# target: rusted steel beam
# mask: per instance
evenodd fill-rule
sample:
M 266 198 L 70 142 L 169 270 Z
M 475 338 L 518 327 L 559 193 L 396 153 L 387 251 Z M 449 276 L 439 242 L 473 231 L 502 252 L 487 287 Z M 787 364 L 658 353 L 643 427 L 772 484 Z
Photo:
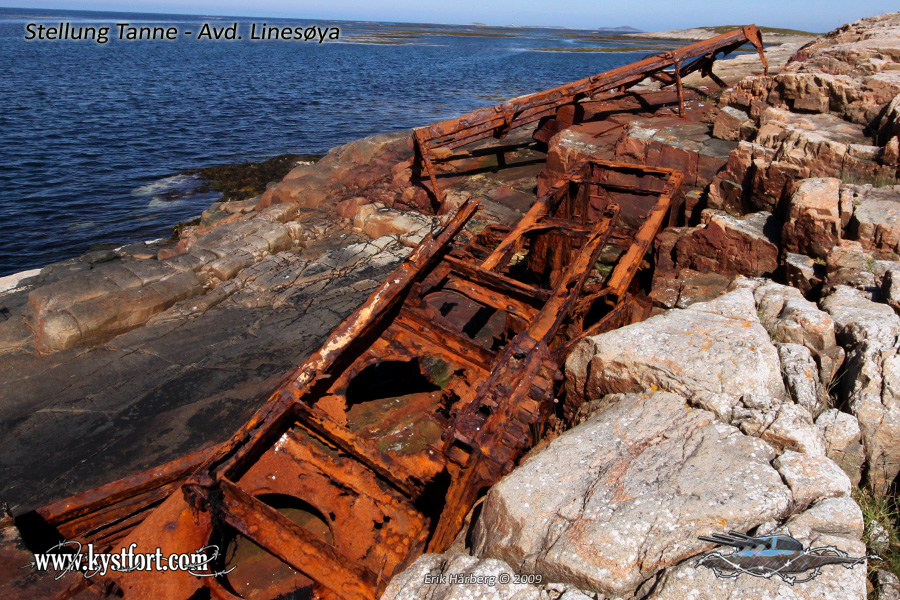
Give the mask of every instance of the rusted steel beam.
M 346 428 L 336 424 L 319 410 L 316 406 L 309 406 L 302 402 L 297 402 L 295 408 L 296 413 L 299 420 L 343 450 L 409 496 L 416 496 L 420 493 L 419 482 L 406 471 L 401 464 L 384 453 L 371 441 L 359 438 Z
M 570 340 L 555 351 L 554 356 L 559 362 L 564 361 L 575 345 L 587 337 L 591 337 L 621 327 L 631 320 L 631 312 L 635 310 L 635 300 L 628 294 L 622 301 L 617 304 L 597 322 L 585 329 L 576 333 Z M 592 301 L 603 297 L 602 293 L 592 295 L 588 300 Z M 585 302 L 584 310 L 590 307 L 590 302 Z M 643 320 L 648 315 L 642 315 L 637 320 Z
M 187 480 L 187 493 L 194 488 L 205 488 L 214 484 L 217 473 L 238 468 L 245 464 L 249 458 L 253 456 L 255 450 L 271 440 L 273 433 L 279 425 L 291 421 L 293 416 L 294 397 L 285 391 L 282 385 L 229 440 L 222 444 L 215 454 Z M 197 500 L 188 493 L 189 500 Z
M 484 369 L 495 359 L 494 354 L 478 345 L 466 337 L 462 336 L 457 332 L 436 322 L 433 315 L 424 314 L 414 307 L 404 307 L 398 316 L 398 324 L 421 336 L 430 342 L 445 349 L 455 355 L 456 359 L 475 367 Z
M 686 118 L 686 112 L 684 102 L 684 93 L 682 81 L 681 68 L 680 63 L 676 62 L 674 71 L 676 87 L 678 97 L 679 115 L 682 119 Z
M 742 43 L 749 42 L 762 49 L 761 39 L 754 25 L 690 44 L 669 52 L 657 55 L 580 80 L 540 92 L 515 98 L 497 106 L 477 110 L 461 117 L 434 124 L 417 130 L 428 133 L 420 138 L 429 141 L 453 135 L 466 130 L 496 128 L 510 122 L 507 115 L 518 115 L 528 110 L 549 104 L 555 107 L 561 104 L 560 100 L 567 100 L 577 95 L 584 97 L 614 88 L 633 77 L 644 76 L 689 59 L 705 55 L 738 42 Z
M 477 110 L 463 116 L 416 129 L 412 135 L 418 161 L 429 178 L 437 213 L 442 209 L 443 200 L 433 163 L 436 150 L 456 148 L 489 137 L 501 137 L 511 129 L 536 121 L 557 111 L 560 106 L 571 104 L 600 93 L 619 88 L 624 90 L 649 77 L 653 77 L 665 84 L 676 84 L 678 92 L 680 116 L 684 116 L 684 97 L 681 80 L 684 75 L 696 70 L 711 72 L 711 64 L 718 53 L 729 52 L 746 43 L 751 43 L 758 49 L 766 74 L 768 70 L 761 34 L 753 24 L 742 28 L 691 44 L 583 79 L 543 91 L 515 98 L 501 104 Z M 667 67 L 675 67 L 672 75 L 664 72 Z
M 530 146 L 532 142 L 518 142 L 520 143 L 504 144 L 483 148 L 453 152 L 448 149 L 441 148 L 433 149 L 431 158 L 432 164 L 438 164 L 453 161 L 492 155 L 500 155 Z
M 99 546 L 102 543 L 110 543 L 123 535 L 129 523 L 141 522 L 147 510 L 151 510 L 171 494 L 177 491 L 186 479 L 182 478 L 130 498 L 111 500 L 112 504 L 78 518 L 57 523 L 55 526 L 57 530 L 65 539 L 86 542 L 92 542 Z
M 493 484 L 512 469 L 515 456 L 534 442 L 530 432 L 531 422 L 522 425 L 515 417 L 522 401 L 531 391 L 533 381 L 549 353 L 549 345 L 580 294 L 583 285 L 613 229 L 619 214 L 619 206 L 611 205 L 594 227 L 590 237 L 577 257 L 568 268 L 562 281 L 527 329 L 516 337 L 505 352 L 498 368 L 493 369 L 490 376 L 480 387 L 475 400 L 458 416 L 452 433 L 445 443 L 445 452 L 456 442 L 464 442 L 473 452 L 465 463 L 466 473 L 452 483 L 448 495 L 448 502 L 429 545 L 429 551 L 442 551 L 451 543 L 481 490 Z M 489 416 L 482 417 L 484 406 Z
M 479 268 L 490 272 L 501 265 L 505 265 L 521 245 L 523 236 L 529 231 L 532 226 L 556 208 L 568 189 L 571 182 L 576 179 L 577 175 L 584 166 L 580 162 L 568 170 L 566 174 L 547 192 L 546 196 L 540 197 L 504 239 L 482 263 Z
M 475 201 L 469 199 L 458 208 L 448 223 L 436 237 L 429 233 L 391 276 L 373 292 L 368 301 L 343 322 L 319 350 L 309 358 L 294 376 L 293 386 L 295 390 L 299 391 L 312 382 L 316 374 L 332 363 L 346 348 L 349 342 L 362 335 L 365 331 L 391 308 L 395 305 L 407 288 L 422 272 L 439 258 L 440 253 L 447 251 L 448 245 L 480 207 Z
M 743 27 L 744 37 L 756 47 L 761 61 L 764 66 L 764 75 L 768 75 L 769 66 L 765 55 L 762 34 L 755 25 L 751 24 Z
M 493 307 L 499 310 L 507 312 L 524 320 L 531 320 L 537 311 L 535 307 L 527 303 L 491 290 L 486 287 L 470 281 L 457 279 L 448 283 L 444 289 L 457 292 L 480 304 Z
M 636 274 L 642 260 L 663 224 L 664 219 L 670 208 L 671 198 L 680 186 L 683 180 L 683 174 L 679 171 L 669 170 L 669 176 L 665 188 L 635 236 L 634 242 L 614 269 L 607 283 L 610 294 L 615 300 L 621 299 L 627 290 Z
M 579 255 L 568 268 L 563 280 L 558 286 L 551 297 L 534 320 L 529 329 L 530 336 L 549 345 L 561 324 L 563 319 L 567 317 L 577 300 L 586 279 L 590 274 L 600 252 L 606 244 L 614 229 L 620 210 L 619 205 L 610 205 L 595 226 L 590 237 L 584 245 Z M 623 260 L 628 260 L 627 255 Z
M 560 123 L 562 129 L 584 121 L 599 119 L 608 114 L 615 114 L 657 109 L 670 104 L 677 103 L 677 92 L 669 90 L 643 91 L 639 93 L 629 92 L 619 95 L 602 95 L 591 100 L 586 100 L 573 104 L 564 105 L 558 108 L 554 116 L 555 120 Z M 685 89 L 685 100 L 699 99 L 700 95 L 690 89 Z M 624 127 L 624 124 L 607 122 L 608 131 Z M 688 68 L 684 66 L 682 72 Z
M 326 370 L 354 340 L 361 336 L 401 300 L 402 295 L 416 279 L 444 253 L 448 251 L 448 245 L 480 207 L 475 201 L 467 200 L 454 214 L 438 235 L 429 232 L 423 240 L 394 272 L 370 296 L 366 302 L 346 319 L 327 339 L 321 348 L 304 362 L 285 382 L 234 437 L 223 445 L 195 477 L 193 483 L 202 487 L 211 483 L 210 473 L 221 468 L 232 469 L 237 462 L 252 454 L 252 448 L 267 441 L 269 433 L 280 422 L 289 417 L 293 402 L 302 396 L 318 378 L 327 377 Z M 238 447 L 245 450 L 235 456 Z
M 525 284 L 496 272 L 483 269 L 448 255 L 446 261 L 453 272 L 463 276 L 475 282 L 495 289 L 511 297 L 515 297 L 524 302 L 531 302 L 546 301 L 550 294 L 547 290 Z

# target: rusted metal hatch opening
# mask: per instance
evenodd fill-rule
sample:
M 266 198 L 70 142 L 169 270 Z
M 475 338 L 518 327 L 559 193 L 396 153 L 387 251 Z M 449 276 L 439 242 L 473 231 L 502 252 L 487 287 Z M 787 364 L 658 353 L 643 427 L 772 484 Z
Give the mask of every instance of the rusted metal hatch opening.
M 191 459 L 43 508 L 38 512 L 65 537 L 94 542 L 115 551 L 136 542 L 138 551 L 191 552 L 212 542 L 224 550 L 215 566 L 228 574 L 200 579 L 183 573 L 109 573 L 106 586 L 97 578 L 81 581 L 100 590 L 118 590 L 126 598 L 196 598 L 207 591 L 215 598 L 276 598 L 291 591 L 344 599 L 376 598 L 393 575 L 425 551 L 442 551 L 455 539 L 478 496 L 513 468 L 520 456 L 540 438 L 550 417 L 570 412 L 578 407 L 555 405 L 560 362 L 578 339 L 644 318 L 649 308 L 634 284 L 648 248 L 664 221 L 682 176 L 676 171 L 582 159 L 512 228 L 488 227 L 476 235 L 462 231 L 479 206 L 470 201 L 459 208 L 442 231 L 428 236 L 374 294 L 280 387 L 245 426 L 211 456 L 192 457 L 202 465 L 173 494 Z

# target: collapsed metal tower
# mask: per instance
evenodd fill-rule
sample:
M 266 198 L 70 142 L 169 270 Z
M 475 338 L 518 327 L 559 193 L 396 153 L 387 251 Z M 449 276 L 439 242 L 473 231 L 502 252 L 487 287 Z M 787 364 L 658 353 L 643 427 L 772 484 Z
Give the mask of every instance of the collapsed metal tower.
M 114 551 L 136 544 L 139 551 L 192 552 L 210 544 L 231 549 L 214 562 L 215 577 L 196 577 L 185 572 L 129 572 L 78 580 L 60 597 L 71 597 L 89 589 L 124 598 L 274 598 L 301 590 L 316 598 L 376 599 L 392 577 L 425 551 L 443 552 L 456 538 L 476 501 L 542 437 L 551 415 L 571 416 L 578 407 L 558 399 L 562 360 L 580 339 L 647 318 L 650 307 L 637 285 L 646 254 L 670 211 L 683 174 L 673 170 L 581 158 L 542 196 L 513 228 L 490 226 L 475 235 L 463 230 L 480 206 L 470 199 L 451 215 L 442 230 L 430 233 L 372 295 L 278 388 L 248 422 L 225 444 L 38 509 L 37 516 L 60 536 Z M 466 155 L 453 150 L 540 119 L 601 91 L 629 87 L 649 77 L 681 88 L 681 77 L 692 71 L 710 72 L 715 56 L 751 41 L 762 52 L 762 40 L 755 26 L 748 27 L 589 78 L 414 131 L 418 159 L 431 184 L 437 212 L 444 207 L 433 164 Z

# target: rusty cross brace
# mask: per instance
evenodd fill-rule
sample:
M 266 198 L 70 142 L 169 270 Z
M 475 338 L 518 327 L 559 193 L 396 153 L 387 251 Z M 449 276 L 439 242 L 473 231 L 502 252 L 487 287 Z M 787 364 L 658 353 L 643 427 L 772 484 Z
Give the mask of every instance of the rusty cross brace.
M 686 118 L 686 113 L 684 103 L 684 97 L 681 70 L 681 66 L 679 62 L 675 62 L 675 67 L 674 72 L 676 81 L 676 85 L 678 97 L 679 111 L 679 115 L 682 119 Z
M 674 81 L 677 91 L 679 110 L 679 117 L 686 118 L 682 80 L 682 69 L 681 62 L 677 56 L 672 52 L 667 52 L 663 54 L 666 59 L 672 61 L 674 68 L 671 74 L 662 71 L 651 76 L 664 84 L 669 84 Z
M 371 571 L 355 564 L 330 545 L 318 539 L 277 511 L 249 495 L 230 481 L 224 479 L 219 482 L 227 522 L 259 545 L 286 562 L 303 570 L 312 578 L 321 583 L 346 600 L 374 600 L 376 575 Z
M 520 406 L 531 391 L 532 383 L 549 355 L 549 345 L 581 291 L 583 285 L 614 227 L 619 215 L 619 206 L 610 204 L 603 216 L 596 224 L 578 256 L 567 269 L 562 282 L 532 322 L 530 327 L 515 338 L 504 353 L 499 366 L 480 387 L 476 398 L 457 419 L 454 431 L 448 436 L 444 451 L 449 451 L 454 441 L 461 440 L 472 449 L 464 474 L 452 484 L 448 493 L 449 507 L 442 515 L 429 546 L 430 551 L 441 551 L 449 545 L 482 489 L 493 484 L 513 468 L 511 458 L 533 443 L 529 426 L 535 422 L 519 423 Z M 526 411 L 533 418 L 547 415 L 534 411 Z M 490 416 L 480 421 L 484 406 Z M 514 390 L 509 389 L 510 381 L 515 384 Z
M 443 204 L 443 196 L 438 187 L 435 171 L 431 156 L 429 145 L 423 130 L 415 130 L 413 135 L 416 159 L 420 161 L 431 183 L 433 198 L 432 208 L 437 215 Z

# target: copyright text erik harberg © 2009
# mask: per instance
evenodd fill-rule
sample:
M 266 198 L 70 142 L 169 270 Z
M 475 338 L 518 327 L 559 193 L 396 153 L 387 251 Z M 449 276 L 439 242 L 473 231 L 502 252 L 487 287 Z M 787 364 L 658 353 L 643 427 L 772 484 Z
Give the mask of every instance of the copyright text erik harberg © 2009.
M 317 25 L 299 26 L 275 26 L 264 23 L 255 23 L 243 24 L 235 22 L 229 24 L 211 23 L 183 26 L 170 25 L 134 26 L 126 22 L 119 22 L 112 25 L 81 25 L 63 21 L 58 23 L 48 24 L 31 22 L 26 24 L 24 30 L 24 40 L 29 41 L 92 41 L 102 45 L 112 40 L 129 41 L 172 41 L 182 38 L 200 41 L 239 41 L 245 39 L 253 41 L 288 41 L 321 43 L 340 39 L 340 29 L 336 27 L 321 27 Z
M 490 574 L 485 575 L 468 573 L 429 573 L 425 575 L 423 583 L 427 585 L 484 585 L 492 587 L 509 584 L 542 584 L 542 574 L 522 574 L 502 572 L 496 575 Z

